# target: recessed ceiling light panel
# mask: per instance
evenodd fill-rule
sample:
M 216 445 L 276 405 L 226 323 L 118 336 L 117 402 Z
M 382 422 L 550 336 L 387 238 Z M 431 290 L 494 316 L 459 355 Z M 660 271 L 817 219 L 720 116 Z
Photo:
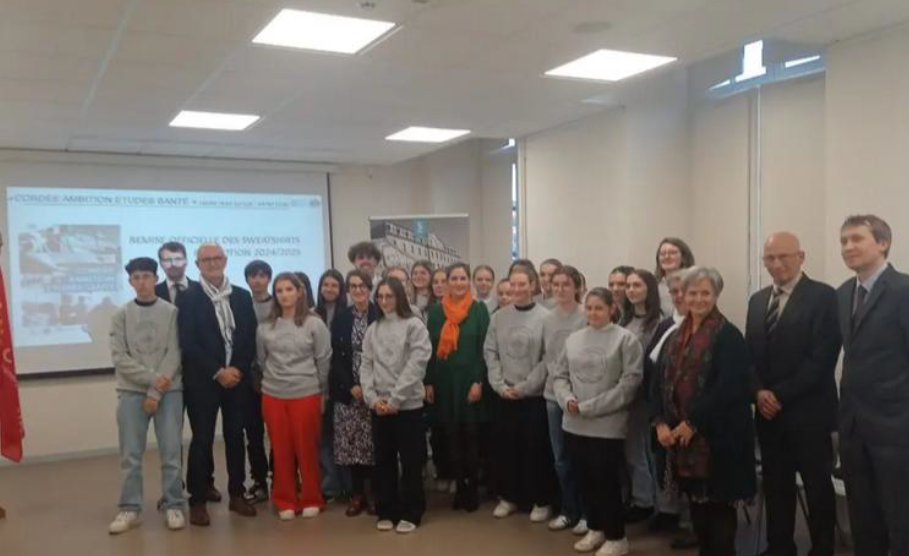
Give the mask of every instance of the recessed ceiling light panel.
M 386 140 L 393 141 L 419 142 L 434 143 L 442 143 L 469 134 L 471 130 L 457 129 L 448 129 L 412 126 L 386 137 Z
M 252 43 L 346 54 L 355 54 L 374 42 L 396 27 L 396 23 L 289 9 L 284 9 L 253 39 Z
M 261 118 L 257 115 L 192 111 L 183 110 L 168 124 L 173 127 L 238 131 L 244 130 Z
M 613 50 L 601 49 L 571 62 L 545 72 L 545 76 L 554 77 L 592 80 L 612 82 L 619 81 L 672 62 L 677 58 Z

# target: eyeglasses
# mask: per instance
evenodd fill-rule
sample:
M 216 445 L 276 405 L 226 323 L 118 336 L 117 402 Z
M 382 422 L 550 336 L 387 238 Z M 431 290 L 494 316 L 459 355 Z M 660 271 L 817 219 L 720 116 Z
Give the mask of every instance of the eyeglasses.
M 363 283 L 352 283 L 348 285 L 348 289 L 352 291 L 355 290 L 366 290 L 369 288 Z
M 197 259 L 202 264 L 218 264 L 223 263 L 227 258 L 223 256 L 216 256 L 214 257 L 208 257 Z

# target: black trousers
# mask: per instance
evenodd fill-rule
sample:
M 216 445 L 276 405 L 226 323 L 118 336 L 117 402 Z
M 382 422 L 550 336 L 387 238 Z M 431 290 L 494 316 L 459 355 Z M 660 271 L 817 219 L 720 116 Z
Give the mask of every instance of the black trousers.
M 225 389 L 216 382 L 188 385 L 184 392 L 184 396 L 192 433 L 188 459 L 187 484 L 191 505 L 205 504 L 206 493 L 211 482 L 213 463 L 212 449 L 218 412 L 222 413 L 222 433 L 225 444 L 225 451 L 229 481 L 228 490 L 231 496 L 241 496 L 244 491 L 245 469 L 245 453 L 243 435 L 243 414 L 247 390 L 243 383 L 231 389 Z
M 556 480 L 548 432 L 548 419 L 545 402 L 542 397 L 515 400 L 497 399 L 494 421 L 495 450 L 498 461 L 497 469 L 499 476 L 499 494 L 505 500 L 516 504 L 524 510 L 533 505 L 547 506 L 555 502 Z
M 909 556 L 909 449 L 905 438 L 893 440 L 903 445 L 882 445 L 868 443 L 856 432 L 841 434 L 840 441 L 841 461 L 844 475 L 851 526 L 856 556 Z
M 430 425 L 430 435 L 429 442 L 431 449 L 432 461 L 438 480 L 450 480 L 454 478 L 449 443 L 443 426 L 439 424 Z
M 247 396 L 248 403 L 244 405 L 244 430 L 246 438 L 246 451 L 250 466 L 250 474 L 253 481 L 258 484 L 265 485 L 267 480 L 269 469 L 269 463 L 265 450 L 265 428 L 262 411 L 262 399 L 261 394 L 256 392 L 250 380 L 247 384 L 248 391 Z
M 698 540 L 699 556 L 736 556 L 737 513 L 734 505 L 720 502 L 697 503 L 692 501 L 690 505 L 693 529 Z
M 477 423 L 448 423 L 443 426 L 447 443 L 447 449 L 451 465 L 452 477 L 460 483 L 467 481 L 475 485 L 477 480 L 479 463 L 479 429 Z
M 379 416 L 374 413 L 372 418 L 376 460 L 374 490 L 378 519 L 395 521 L 406 520 L 419 526 L 425 509 L 425 497 L 422 478 L 422 467 L 425 455 L 425 432 L 422 409 L 403 410 L 393 415 Z M 401 472 L 399 477 L 399 460 Z
M 625 464 L 624 440 L 588 437 L 565 432 L 565 440 L 567 449 L 578 475 L 578 482 L 584 506 L 587 512 L 587 521 L 589 529 L 603 532 L 608 540 L 620 540 L 625 538 L 625 530 L 624 507 L 622 495 L 622 476 Z
M 796 472 L 800 473 L 804 485 L 808 510 L 808 523 L 812 544 L 809 556 L 833 556 L 835 549 L 836 506 L 835 494 L 831 478 L 833 467 L 833 450 L 830 432 L 820 429 L 786 430 L 771 422 L 758 420 L 757 429 L 762 459 L 763 487 L 766 503 L 768 549 L 775 556 L 797 556 L 797 547 L 794 541 L 797 505 L 796 492 Z

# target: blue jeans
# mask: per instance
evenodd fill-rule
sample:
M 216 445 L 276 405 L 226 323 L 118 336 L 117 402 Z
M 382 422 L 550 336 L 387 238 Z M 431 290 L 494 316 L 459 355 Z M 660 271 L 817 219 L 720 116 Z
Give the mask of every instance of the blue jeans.
M 165 509 L 181 509 L 186 503 L 183 495 L 182 468 L 183 391 L 168 392 L 162 396 L 155 414 L 149 417 L 142 406 L 147 395 L 138 392 L 118 391 L 117 417 L 119 436 L 122 489 L 118 506 L 119 510 L 140 512 L 143 505 L 143 488 L 142 465 L 146 445 L 149 422 L 154 420 L 161 465 L 163 504 Z
M 322 418 L 322 424 L 319 455 L 322 481 L 321 482 L 321 489 L 324 496 L 333 498 L 348 494 L 352 491 L 350 472 L 346 466 L 340 466 L 335 464 L 333 456 L 334 429 L 333 422 L 333 403 L 328 399 Z
M 631 494 L 630 499 L 631 505 L 642 508 L 655 508 L 658 512 L 678 515 L 680 510 L 678 497 L 669 497 L 656 479 L 657 476 L 651 441 L 652 430 L 649 418 L 649 409 L 644 399 L 638 398 L 631 406 L 629 410 L 628 429 L 625 445 L 627 466 L 631 480 Z
M 562 426 L 563 411 L 555 401 L 546 400 L 550 440 L 553 454 L 555 470 L 559 483 L 561 494 L 561 505 L 560 514 L 575 522 L 584 516 L 578 492 L 576 473 L 571 462 L 565 443 L 565 436 Z

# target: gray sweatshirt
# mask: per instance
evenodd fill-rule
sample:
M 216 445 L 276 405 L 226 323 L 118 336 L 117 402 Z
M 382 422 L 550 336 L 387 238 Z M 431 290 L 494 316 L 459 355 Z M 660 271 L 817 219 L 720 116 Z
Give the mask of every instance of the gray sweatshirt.
M 393 408 L 405 411 L 422 408 L 425 393 L 423 381 L 432 351 L 428 330 L 422 320 L 417 315 L 404 319 L 394 315 L 386 315 L 369 325 L 364 338 L 360 372 L 360 382 L 366 404 L 371 408 L 380 400 L 384 400 Z
M 253 300 L 254 309 L 258 323 L 261 324 L 266 321 L 270 314 L 273 306 L 273 299 L 271 295 L 264 301 Z
M 273 324 L 267 321 L 260 324 L 257 329 L 257 360 L 262 373 L 262 392 L 273 397 L 283 399 L 296 399 L 327 392 L 328 384 L 327 380 L 332 352 L 330 332 L 321 319 L 312 312 L 299 327 L 292 319 L 278 318 Z
M 518 309 L 514 304 L 498 310 L 491 318 L 484 346 L 484 357 L 487 363 L 489 384 L 497 394 L 503 395 L 507 387 L 513 387 L 522 398 L 542 396 L 547 375 L 541 372 L 537 373 L 533 372 L 543 358 L 543 322 L 550 312 L 538 303 L 529 308 Z
M 585 327 L 587 323 L 585 309 L 579 304 L 575 311 L 566 314 L 557 306 L 547 315 L 543 322 L 543 359 L 533 371 L 531 382 L 536 383 L 539 379 L 540 374 L 545 375 L 544 399 L 551 401 L 556 401 L 552 384 L 554 376 L 554 367 L 561 352 L 565 341 L 570 334 Z
M 179 346 L 177 327 L 177 307 L 161 299 L 148 304 L 131 301 L 118 309 L 112 316 L 110 334 L 110 347 L 117 380 L 117 390 L 145 393 L 149 397 L 160 400 L 162 395 L 155 387 L 158 377 L 165 376 L 172 382 L 169 391 L 182 390 L 181 354 Z
M 558 403 L 564 411 L 562 425 L 564 431 L 581 436 L 620 439 L 627 437 L 629 407 L 635 397 L 643 376 L 643 349 L 632 333 L 614 324 L 610 324 L 600 330 L 589 326 L 570 335 L 558 359 L 554 381 L 554 389 Z M 577 401 L 580 414 L 571 414 L 567 409 L 568 401 Z
M 641 344 L 644 347 L 648 346 L 660 321 L 662 320 L 662 316 L 652 323 L 648 330 L 645 324 L 644 318 L 636 315 L 635 314 L 625 327 L 628 331 L 632 332 Z

